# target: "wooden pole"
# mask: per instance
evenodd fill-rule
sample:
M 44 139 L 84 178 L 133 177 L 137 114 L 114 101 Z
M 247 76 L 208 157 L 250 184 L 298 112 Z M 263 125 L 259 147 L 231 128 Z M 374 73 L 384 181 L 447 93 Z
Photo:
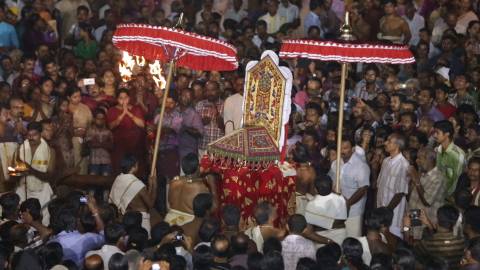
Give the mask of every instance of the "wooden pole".
M 347 76 L 347 63 L 342 63 L 341 70 L 340 98 L 339 102 L 338 111 L 338 117 L 337 138 L 336 161 L 336 171 L 335 188 L 335 192 L 339 194 L 341 193 L 340 186 L 340 173 L 341 149 L 342 137 L 343 127 L 344 107 L 346 78 Z
M 157 129 L 154 148 L 152 161 L 150 175 L 154 176 L 157 161 L 158 157 L 158 150 L 160 142 L 160 140 L 162 125 L 165 109 L 166 102 L 172 79 L 173 71 L 175 62 L 176 61 L 172 60 L 169 63 L 169 68 L 167 77 L 166 81 L 165 90 L 163 96 L 160 113 L 157 125 Z

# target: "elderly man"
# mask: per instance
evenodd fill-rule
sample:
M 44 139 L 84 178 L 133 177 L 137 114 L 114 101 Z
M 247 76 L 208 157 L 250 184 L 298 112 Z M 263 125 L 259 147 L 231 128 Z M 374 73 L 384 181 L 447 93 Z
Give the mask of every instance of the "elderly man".
M 409 178 L 407 173 L 410 165 L 406 158 L 403 156 L 401 151 L 405 148 L 406 143 L 404 138 L 401 134 L 394 133 L 388 137 L 388 139 L 385 143 L 385 149 L 389 156 L 383 160 L 380 173 L 377 180 L 378 189 L 377 198 L 377 207 L 387 207 L 394 211 L 394 215 L 390 231 L 396 236 L 401 237 L 402 219 L 403 218 L 406 206 L 406 201 L 405 197 L 408 192 L 408 188 Z
M 416 163 L 418 167 L 418 171 L 414 166 L 410 166 L 408 173 L 411 179 L 410 192 L 408 207 L 410 209 L 424 209 L 427 215 L 433 222 L 437 221 L 436 215 L 438 208 L 442 206 L 444 203 L 445 198 L 446 178 L 436 165 L 436 153 L 433 148 L 425 147 L 418 151 Z

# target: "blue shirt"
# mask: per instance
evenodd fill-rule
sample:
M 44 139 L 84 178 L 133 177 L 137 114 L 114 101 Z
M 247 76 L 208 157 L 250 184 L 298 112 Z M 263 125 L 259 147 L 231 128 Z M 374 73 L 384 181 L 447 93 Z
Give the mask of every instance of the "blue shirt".
M 102 247 L 104 243 L 104 236 L 100 234 L 92 233 L 88 233 L 82 234 L 78 231 L 74 231 L 70 232 L 62 231 L 53 238 L 50 242 L 56 242 L 60 243 L 63 249 L 63 260 L 71 260 L 76 263 L 77 267 L 83 265 L 83 261 L 85 256 L 88 251 L 92 250 L 96 250 Z
M 14 27 L 10 24 L 5 22 L 0 22 L 0 47 L 12 47 L 19 48 L 19 43 L 18 39 L 17 34 Z
M 308 31 L 311 26 L 315 26 L 319 27 L 320 31 L 320 36 L 323 36 L 323 31 L 321 26 L 321 22 L 319 16 L 315 13 L 311 11 L 310 11 L 306 17 L 305 16 L 304 24 L 305 36 L 309 35 L 308 34 Z

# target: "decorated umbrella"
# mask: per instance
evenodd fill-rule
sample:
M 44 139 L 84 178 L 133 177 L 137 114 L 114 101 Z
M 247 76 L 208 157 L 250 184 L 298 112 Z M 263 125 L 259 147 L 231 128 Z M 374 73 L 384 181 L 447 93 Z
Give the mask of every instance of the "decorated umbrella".
M 275 142 L 265 127 L 246 127 L 244 128 L 238 129 L 230 134 L 219 139 L 213 142 L 208 145 L 208 153 L 212 155 L 214 159 L 224 160 L 242 163 L 246 162 L 250 164 L 261 163 L 272 163 L 279 159 L 280 153 Z
M 118 25 L 112 40 L 114 45 L 120 49 L 129 53 L 152 61 L 159 60 L 165 62 L 169 62 L 169 68 L 167 78 L 165 85 L 166 90 L 163 96 L 155 141 L 152 163 L 151 175 L 153 176 L 158 155 L 158 150 L 160 139 L 162 123 L 168 91 L 170 87 L 174 65 L 190 68 L 190 69 L 208 71 L 215 70 L 220 71 L 237 69 L 238 63 L 236 56 L 236 49 L 231 45 L 219 40 L 184 31 L 180 29 L 137 24 L 123 24 Z M 181 15 L 177 26 L 182 24 L 183 13 Z
M 407 45 L 396 45 L 374 44 L 349 42 L 355 39 L 349 24 L 349 13 L 346 11 L 345 22 L 341 29 L 341 39 L 344 41 L 323 41 L 301 40 L 287 40 L 283 41 L 280 53 L 280 57 L 287 58 L 305 58 L 326 61 L 336 61 L 342 63 L 339 107 L 338 111 L 339 115 L 337 131 L 337 146 L 335 191 L 340 194 L 340 173 L 341 143 L 343 124 L 344 103 L 345 95 L 345 85 L 347 74 L 347 63 L 356 63 L 360 62 L 367 63 L 377 63 L 402 64 L 413 63 L 415 60 Z

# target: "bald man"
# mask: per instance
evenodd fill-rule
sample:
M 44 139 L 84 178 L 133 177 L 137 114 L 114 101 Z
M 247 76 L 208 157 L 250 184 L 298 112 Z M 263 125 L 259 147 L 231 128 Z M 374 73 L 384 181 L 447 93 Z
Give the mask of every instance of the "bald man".
M 100 256 L 95 254 L 95 255 L 88 256 L 85 260 L 84 264 L 84 268 L 87 270 L 102 270 L 104 269 L 103 265 L 103 261 L 101 257 Z

